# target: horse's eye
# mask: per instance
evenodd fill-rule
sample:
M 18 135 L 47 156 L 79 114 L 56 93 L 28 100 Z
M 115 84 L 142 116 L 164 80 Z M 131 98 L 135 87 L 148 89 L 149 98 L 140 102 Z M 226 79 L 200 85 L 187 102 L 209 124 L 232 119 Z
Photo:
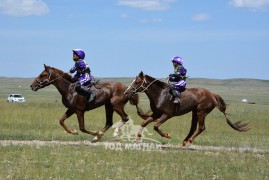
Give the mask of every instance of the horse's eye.
M 41 79 L 45 77 L 46 75 L 45 74 L 41 74 L 40 77 Z

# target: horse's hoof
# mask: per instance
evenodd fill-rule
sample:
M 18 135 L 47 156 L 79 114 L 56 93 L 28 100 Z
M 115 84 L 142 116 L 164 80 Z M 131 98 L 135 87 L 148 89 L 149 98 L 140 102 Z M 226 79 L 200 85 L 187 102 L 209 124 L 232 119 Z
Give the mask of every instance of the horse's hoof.
M 183 144 L 179 144 L 179 148 L 184 148 L 186 146 Z
M 187 144 L 182 148 L 189 150 L 194 150 L 195 148 L 195 146 L 191 144 Z
M 117 139 L 119 136 L 119 132 L 117 128 L 114 130 L 113 137 L 115 139 Z
M 184 147 L 187 143 L 187 141 L 183 141 L 181 145 L 181 147 Z
M 91 143 L 95 143 L 99 141 L 99 139 L 96 135 L 92 140 Z
M 78 132 L 75 130 L 71 130 L 71 134 L 76 135 L 78 135 Z
M 163 137 L 167 138 L 171 138 L 171 137 L 168 133 L 164 133 Z
M 136 143 L 141 143 L 142 142 L 142 138 L 141 135 L 139 136 L 137 136 L 135 140 Z

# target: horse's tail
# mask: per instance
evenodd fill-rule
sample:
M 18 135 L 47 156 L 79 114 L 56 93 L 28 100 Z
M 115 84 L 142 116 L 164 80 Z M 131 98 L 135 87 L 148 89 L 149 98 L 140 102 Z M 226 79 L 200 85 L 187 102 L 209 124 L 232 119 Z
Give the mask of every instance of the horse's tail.
M 227 116 L 226 110 L 226 106 L 227 106 L 225 102 L 220 96 L 215 94 L 215 98 L 217 103 L 217 105 L 216 105 L 219 110 L 224 114 L 226 121 L 229 125 L 231 127 L 236 130 L 240 132 L 244 132 L 249 130 L 251 128 L 247 125 L 250 123 L 241 122 L 243 121 L 238 121 L 234 123 L 229 120 Z

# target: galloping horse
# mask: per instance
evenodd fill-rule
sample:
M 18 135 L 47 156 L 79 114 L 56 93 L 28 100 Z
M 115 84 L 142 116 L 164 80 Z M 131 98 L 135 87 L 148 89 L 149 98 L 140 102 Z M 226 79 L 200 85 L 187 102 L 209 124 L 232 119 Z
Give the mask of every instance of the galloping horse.
M 180 104 L 175 104 L 171 99 L 172 97 L 169 92 L 169 85 L 154 78 L 143 74 L 143 72 L 139 72 L 141 73 L 136 77 L 128 88 L 125 93 L 130 96 L 135 95 L 140 92 L 145 92 L 149 99 L 152 113 L 151 115 L 138 111 L 138 113 L 145 121 L 141 125 L 141 127 L 137 135 L 138 139 L 143 131 L 143 128 L 153 121 L 157 120 L 154 126 L 154 130 L 158 132 L 162 137 L 171 138 L 168 134 L 161 131 L 158 127 L 163 123 L 174 116 L 179 116 L 187 113 L 192 111 L 192 122 L 191 127 L 189 133 L 183 141 L 182 146 L 191 146 L 194 140 L 199 134 L 205 130 L 205 117 L 216 107 L 223 113 L 228 124 L 234 129 L 240 132 L 248 131 L 249 129 L 248 124 L 240 121 L 233 123 L 228 119 L 226 112 L 226 104 L 222 98 L 218 95 L 213 93 L 206 89 L 202 88 L 189 88 L 181 93 L 181 100 Z M 197 122 L 198 124 L 198 130 L 197 127 Z
M 138 96 L 135 96 L 129 99 L 124 95 L 124 91 L 128 88 L 122 84 L 117 82 L 113 83 L 108 82 L 106 83 L 101 83 L 94 86 L 93 91 L 96 95 L 96 97 L 94 101 L 90 103 L 86 103 L 85 98 L 77 93 L 74 89 L 75 80 L 69 75 L 60 70 L 53 67 L 48 66 L 44 65 L 45 70 L 35 79 L 30 87 L 33 91 L 37 91 L 37 90 L 53 84 L 57 89 L 62 96 L 62 102 L 67 109 L 67 110 L 64 114 L 60 119 L 60 123 L 67 132 L 73 134 L 78 134 L 76 130 L 69 129 L 65 124 L 64 121 L 69 117 L 75 113 L 77 117 L 79 123 L 79 127 L 82 132 L 90 134 L 94 136 L 93 142 L 99 140 L 104 133 L 113 125 L 113 114 L 115 110 L 119 114 L 122 120 L 118 128 L 121 128 L 129 119 L 127 114 L 125 113 L 124 108 L 125 105 L 129 100 L 131 104 L 136 105 L 138 104 Z M 84 120 L 84 115 L 85 111 L 88 111 L 99 107 L 105 105 L 106 117 L 106 122 L 105 126 L 102 130 L 98 131 L 89 131 L 85 129 Z M 117 134 L 119 129 L 116 129 L 114 133 L 115 137 Z

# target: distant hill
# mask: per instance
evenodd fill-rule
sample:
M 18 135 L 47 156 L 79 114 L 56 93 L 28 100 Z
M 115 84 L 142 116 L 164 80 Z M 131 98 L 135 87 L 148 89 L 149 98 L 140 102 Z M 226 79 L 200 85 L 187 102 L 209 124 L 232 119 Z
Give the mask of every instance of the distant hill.
M 269 80 L 250 79 L 244 78 L 224 79 L 226 80 L 214 79 L 213 79 L 195 78 L 190 78 L 187 80 L 188 84 L 201 85 L 201 87 L 208 85 L 212 85 L 235 86 L 239 86 L 252 87 L 256 86 L 263 87 L 269 87 Z
M 198 78 L 188 78 L 186 82 L 190 85 L 200 86 L 203 87 L 208 85 L 219 86 L 223 86 L 221 85 L 228 86 L 240 86 L 253 87 L 253 86 L 268 87 L 269 85 L 269 80 L 250 79 L 246 78 L 242 78 L 224 79 L 225 80 L 220 79 L 216 79 Z M 120 82 L 126 85 L 128 85 L 133 81 L 134 77 L 126 77 L 112 78 L 108 78 L 96 77 L 95 80 L 100 80 L 100 82 Z M 14 78 L 0 77 L 0 82 L 13 83 L 31 82 L 35 79 L 33 78 Z M 166 82 L 166 78 L 161 78 L 160 80 L 164 82 Z
M 187 87 L 190 88 L 196 87 L 200 87 L 208 89 L 213 92 L 220 95 L 229 103 L 233 102 L 236 103 L 241 103 L 241 99 L 247 99 L 251 102 L 258 104 L 269 104 L 269 80 L 250 79 L 238 78 L 221 80 L 219 79 L 192 78 L 191 78 L 187 78 Z M 34 78 L 12 78 L 0 77 L 0 100 L 6 100 L 8 94 L 14 93 L 18 93 L 23 94 L 26 98 L 26 103 L 36 98 L 43 98 L 45 99 L 50 98 L 54 100 L 58 99 L 59 102 L 61 98 L 57 90 L 53 85 L 45 88 L 37 92 L 33 92 L 30 87 L 31 84 L 34 80 Z M 102 78 L 96 77 L 97 80 L 100 80 L 100 82 L 118 82 L 122 83 L 128 87 L 134 78 L 129 77 L 115 78 Z M 160 81 L 166 82 L 165 77 Z M 144 93 L 141 97 L 145 97 Z

